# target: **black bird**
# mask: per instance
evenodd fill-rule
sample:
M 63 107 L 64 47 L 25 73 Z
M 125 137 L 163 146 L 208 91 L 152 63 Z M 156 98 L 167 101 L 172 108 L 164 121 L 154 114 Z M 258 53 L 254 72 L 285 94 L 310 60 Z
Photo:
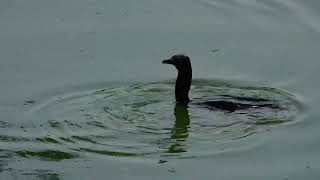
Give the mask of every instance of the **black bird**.
M 184 104 L 187 105 L 190 101 L 188 94 L 189 92 L 192 80 L 192 69 L 191 62 L 189 57 L 184 55 L 175 55 L 170 58 L 171 59 L 163 60 L 162 63 L 165 64 L 170 64 L 175 66 L 178 71 L 178 76 L 176 80 L 175 89 L 175 94 L 176 102 L 180 104 Z M 250 108 L 265 107 L 273 107 L 273 104 L 254 104 L 256 105 L 239 103 L 228 101 L 222 101 L 218 100 L 216 101 L 208 101 L 200 103 L 199 104 L 199 105 L 203 105 L 210 108 L 214 108 L 231 112 L 233 112 L 237 110 L 241 110 Z M 253 102 L 261 102 L 268 101 L 267 99 L 251 98 L 247 98 L 245 99 L 249 99 Z M 237 97 L 240 98 L 242 97 Z
M 184 104 L 188 104 L 188 103 L 190 100 L 188 96 L 192 80 L 192 69 L 190 60 L 188 56 L 180 55 L 174 55 L 169 59 L 162 62 L 164 64 L 170 64 L 175 66 L 178 71 L 178 75 L 175 86 L 175 94 L 176 102 Z

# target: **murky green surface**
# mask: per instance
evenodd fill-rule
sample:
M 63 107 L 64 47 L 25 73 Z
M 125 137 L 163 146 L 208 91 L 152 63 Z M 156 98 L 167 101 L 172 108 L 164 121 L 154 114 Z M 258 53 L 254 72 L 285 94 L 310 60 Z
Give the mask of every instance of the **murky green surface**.
M 0 3 L 0 179 L 157 179 L 218 179 L 222 180 L 249 179 L 267 180 L 272 179 L 319 179 L 320 161 L 318 155 L 320 150 L 319 139 L 319 73 L 320 32 L 319 15 L 320 4 L 316 1 L 277 0 L 263 1 L 218 0 L 156 1 L 124 1 L 76 0 L 11 1 L 5 0 Z M 174 68 L 162 65 L 161 61 L 177 53 L 183 53 L 191 57 L 194 79 L 190 94 L 192 101 L 187 107 L 174 104 L 174 79 L 176 75 Z M 220 100 L 254 105 L 253 108 L 231 112 L 200 106 L 201 102 Z M 254 107 L 264 103 L 272 104 L 266 107 Z

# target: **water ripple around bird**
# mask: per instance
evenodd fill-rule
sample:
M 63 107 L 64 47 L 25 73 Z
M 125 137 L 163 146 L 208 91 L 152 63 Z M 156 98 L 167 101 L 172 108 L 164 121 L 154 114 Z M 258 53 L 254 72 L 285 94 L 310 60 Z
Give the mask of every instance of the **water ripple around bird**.
M 186 107 L 182 105 L 176 105 L 174 101 L 174 81 L 141 84 L 89 90 L 55 97 L 30 107 L 28 114 L 30 125 L 23 125 L 26 132 L 32 132 L 30 137 L 26 137 L 26 141 L 19 139 L 25 143 L 30 141 L 39 143 L 39 147 L 25 151 L 17 151 L 16 154 L 26 157 L 51 157 L 55 160 L 74 158 L 88 153 L 100 155 L 117 156 L 145 156 L 150 158 L 167 157 L 181 158 L 186 157 L 200 157 L 248 146 L 253 140 L 249 138 L 275 127 L 292 122 L 301 110 L 302 105 L 294 96 L 278 89 L 261 86 L 245 85 L 238 83 L 213 80 L 194 80 L 190 95 L 194 100 Z M 253 104 L 252 108 L 231 112 L 199 106 L 197 102 L 207 100 L 221 100 L 239 103 Z M 258 103 L 271 103 L 275 106 L 254 108 Z

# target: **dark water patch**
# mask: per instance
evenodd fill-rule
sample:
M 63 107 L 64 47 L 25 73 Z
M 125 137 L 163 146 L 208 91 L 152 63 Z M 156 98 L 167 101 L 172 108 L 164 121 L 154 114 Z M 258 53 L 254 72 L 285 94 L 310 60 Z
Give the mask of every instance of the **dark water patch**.
M 79 152 L 80 151 L 92 153 L 103 155 L 115 156 L 120 157 L 127 157 L 138 156 L 147 155 L 145 154 L 131 153 L 121 152 L 111 151 L 103 150 L 99 150 L 84 148 L 80 148 Z
M 58 141 L 54 139 L 49 137 L 44 137 L 46 138 L 36 138 L 36 140 L 40 142 L 49 143 L 60 144 L 60 142 L 58 142 Z
M 179 146 L 172 146 L 165 152 L 167 153 L 174 154 L 178 154 L 182 153 L 187 152 L 184 148 L 180 148 Z
M 2 121 L 0 119 L 0 128 L 10 128 L 11 126 L 8 122 Z
M 75 143 L 75 141 L 74 141 L 69 138 L 60 137 L 60 139 L 66 142 L 73 143 Z
M 60 122 L 53 120 L 48 120 L 48 124 L 53 128 L 61 129 L 63 127 Z
M 169 161 L 163 160 L 160 159 L 158 162 L 160 164 L 162 164 L 167 162 Z
M 89 124 L 87 125 L 99 127 L 104 129 L 108 128 L 101 122 L 97 121 L 91 121 L 86 123 Z
M 85 137 L 81 136 L 83 137 L 79 136 L 72 136 L 72 138 L 78 140 L 87 142 L 91 143 L 95 143 L 93 144 L 97 143 L 97 142 L 88 137 Z
M 261 119 L 263 120 L 258 120 L 254 123 L 257 125 L 272 125 L 281 124 L 287 122 L 284 120 L 275 120 Z
M 236 140 L 248 137 L 249 136 L 254 134 L 256 132 L 250 132 L 247 134 L 243 135 L 239 137 L 234 138 L 231 140 Z
M 30 105 L 36 103 L 36 101 L 34 100 L 26 100 L 28 101 L 24 101 L 24 105 Z
M 78 124 L 70 121 L 68 120 L 64 120 L 64 124 L 65 123 L 70 126 L 74 126 L 80 128 L 82 128 L 81 125 Z M 86 115 L 85 114 L 85 116 L 86 116 Z
M 267 99 L 252 97 L 243 97 L 239 96 L 225 95 L 220 95 L 224 97 L 228 97 L 229 99 L 233 99 L 241 101 L 256 102 L 267 102 L 271 100 Z
M 80 152 L 88 152 L 101 155 L 116 156 L 146 156 L 152 158 L 156 158 L 160 156 L 173 157 L 194 157 L 205 156 L 226 150 L 232 150 L 240 148 L 251 143 L 250 139 L 261 132 L 266 132 L 271 128 L 276 128 L 279 124 L 284 125 L 288 122 L 292 122 L 301 111 L 302 105 L 293 95 L 278 89 L 243 82 L 231 82 L 219 80 L 196 80 L 192 84 L 190 96 L 194 100 L 187 106 L 176 105 L 174 101 L 174 81 L 170 81 L 145 84 L 137 84 L 130 86 L 122 86 L 75 93 L 51 100 L 40 105 L 30 112 L 30 119 L 40 132 L 44 131 L 46 135 L 38 140 Z M 217 102 L 222 101 L 230 104 L 245 105 L 246 108 L 239 108 L 232 111 L 227 111 L 217 108 L 212 109 L 202 106 L 203 102 Z M 30 156 L 40 156 L 42 155 L 24 153 Z
M 39 158 L 43 160 L 50 161 L 59 161 L 67 159 L 72 159 L 77 157 L 79 156 L 71 153 L 70 153 L 59 151 L 48 150 L 46 151 L 40 151 L 36 152 L 30 151 L 20 151 L 14 152 L 18 155 L 22 157 L 29 158 L 34 157 Z
M 220 51 L 220 49 L 214 49 L 210 50 L 210 52 L 215 53 Z

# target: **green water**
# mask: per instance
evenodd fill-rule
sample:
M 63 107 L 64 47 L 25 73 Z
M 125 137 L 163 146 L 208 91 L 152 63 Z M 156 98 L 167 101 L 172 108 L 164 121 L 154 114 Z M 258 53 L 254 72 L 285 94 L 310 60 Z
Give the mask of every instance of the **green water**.
M 320 5 L 318 1 L 274 0 L 265 1 L 231 0 L 160 0 L 121 1 L 81 0 L 42 0 L 16 1 L 2 0 L 0 6 L 0 179 L 8 180 L 13 179 L 132 179 L 172 179 L 267 180 L 271 179 L 318 180 L 320 176 L 319 143 L 319 68 L 320 36 L 319 13 Z M 162 65 L 160 61 L 179 53 L 187 54 L 191 59 L 194 79 L 190 94 L 192 101 L 187 107 L 174 104 L 174 79 L 177 73 L 174 68 Z M 253 108 L 231 112 L 202 106 L 200 102 L 217 100 L 251 104 Z M 264 103 L 272 104 L 267 107 L 258 107 Z

